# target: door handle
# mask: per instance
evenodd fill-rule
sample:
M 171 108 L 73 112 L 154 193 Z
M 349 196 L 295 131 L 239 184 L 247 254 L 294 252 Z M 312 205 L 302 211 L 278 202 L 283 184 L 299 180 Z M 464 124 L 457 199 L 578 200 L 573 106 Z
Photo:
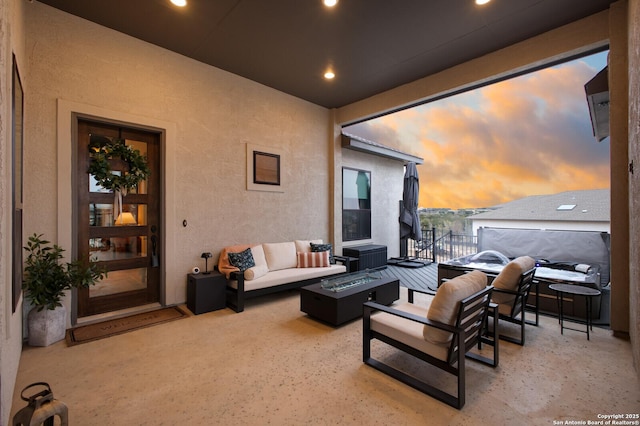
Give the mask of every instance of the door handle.
M 158 267 L 159 265 L 159 261 L 157 251 L 157 236 L 152 234 L 151 239 L 152 246 L 151 261 L 151 267 Z

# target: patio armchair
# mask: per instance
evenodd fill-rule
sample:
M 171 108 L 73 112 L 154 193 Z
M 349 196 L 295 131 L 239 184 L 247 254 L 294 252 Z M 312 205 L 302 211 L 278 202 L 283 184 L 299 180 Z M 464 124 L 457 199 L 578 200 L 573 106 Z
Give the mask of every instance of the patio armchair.
M 487 277 L 482 271 L 474 271 L 448 281 L 439 288 L 435 296 L 429 295 L 423 307 L 410 302 L 394 307 L 389 307 L 372 302 L 364 303 L 363 328 L 363 362 L 368 365 L 420 391 L 456 408 L 461 409 L 465 403 L 465 358 L 471 358 L 493 367 L 498 366 L 499 338 L 490 339 L 484 335 L 488 310 L 498 308 L 490 302 L 493 286 L 487 286 Z M 411 375 L 371 356 L 371 342 L 374 338 L 457 377 L 457 392 L 450 393 L 437 387 L 426 380 Z M 483 342 L 494 347 L 491 359 L 475 351 L 476 346 L 481 350 Z M 493 336 L 498 336 L 497 320 L 493 324 Z M 413 290 L 409 290 L 413 299 Z
M 534 283 L 535 265 L 535 260 L 528 256 L 521 256 L 509 262 L 497 276 L 493 277 L 489 274 L 490 283 L 494 288 L 492 295 L 492 301 L 498 305 L 497 313 L 501 321 L 505 321 L 516 324 L 520 326 L 520 337 L 518 338 L 500 333 L 500 339 L 521 345 L 525 345 L 525 324 L 531 324 L 538 325 L 538 313 L 537 300 L 535 305 L 536 315 L 536 320 L 534 323 L 526 321 L 525 316 L 527 305 L 527 301 L 531 287 Z M 495 317 L 494 313 L 490 313 L 490 316 Z

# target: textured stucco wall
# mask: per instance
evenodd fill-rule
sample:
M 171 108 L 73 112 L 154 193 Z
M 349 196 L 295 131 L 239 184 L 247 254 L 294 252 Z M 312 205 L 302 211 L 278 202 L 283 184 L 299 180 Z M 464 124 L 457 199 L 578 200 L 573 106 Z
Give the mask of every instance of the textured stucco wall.
M 201 265 L 200 252 L 211 251 L 216 256 L 223 246 L 236 243 L 292 240 L 296 238 L 329 238 L 329 163 L 328 110 L 94 24 L 36 2 L 27 5 L 27 47 L 31 70 L 27 106 L 30 118 L 26 131 L 25 167 L 29 172 L 25 179 L 25 235 L 40 231 L 55 241 L 71 241 L 69 230 L 59 226 L 57 203 L 68 199 L 72 182 L 57 182 L 60 167 L 70 164 L 68 158 L 57 158 L 67 147 L 58 148 L 56 119 L 59 99 L 87 107 L 88 113 L 97 107 L 118 116 L 134 116 L 137 124 L 171 123 L 174 129 L 165 165 L 168 171 L 171 203 L 164 213 L 174 221 L 167 223 L 163 234 L 172 247 L 166 247 L 166 304 L 180 303 L 186 299 L 186 273 L 195 265 Z M 282 150 L 285 160 L 283 165 L 284 193 L 246 191 L 246 147 L 247 143 Z M 189 225 L 182 228 L 183 218 Z

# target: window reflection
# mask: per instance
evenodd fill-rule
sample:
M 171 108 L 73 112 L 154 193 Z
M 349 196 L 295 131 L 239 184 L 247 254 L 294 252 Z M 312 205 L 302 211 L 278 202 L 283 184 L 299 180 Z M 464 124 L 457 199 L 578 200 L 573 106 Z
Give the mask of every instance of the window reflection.
M 147 236 L 135 236 L 131 237 L 93 238 L 89 240 L 90 252 L 90 257 L 98 261 L 104 261 L 126 259 L 130 259 L 138 257 L 146 257 L 148 248 L 147 240 Z
M 371 172 L 362 170 L 343 168 L 343 206 L 342 225 L 343 241 L 350 241 L 362 239 L 366 239 L 371 237 Z
M 91 203 L 89 206 L 89 222 L 90 226 L 143 226 L 147 224 L 147 205 L 143 204 L 123 204 L 122 215 L 118 212 L 114 219 L 113 204 L 107 204 Z
M 89 293 L 90 297 L 96 297 L 136 290 L 145 290 L 147 283 L 147 268 L 137 268 L 133 269 L 114 271 L 109 271 L 108 277 L 100 281 L 89 288 Z

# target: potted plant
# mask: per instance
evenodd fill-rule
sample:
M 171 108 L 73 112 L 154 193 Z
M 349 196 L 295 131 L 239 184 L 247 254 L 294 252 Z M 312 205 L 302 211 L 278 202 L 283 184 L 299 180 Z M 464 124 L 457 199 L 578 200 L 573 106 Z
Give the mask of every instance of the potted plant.
M 33 346 L 47 346 L 64 338 L 66 325 L 66 310 L 61 301 L 66 291 L 76 288 L 86 288 L 94 284 L 106 276 L 106 270 L 93 261 L 86 263 L 78 260 L 68 263 L 60 263 L 63 256 L 64 249 L 55 244 L 51 245 L 49 241 L 42 239 L 42 234 L 38 235 L 34 233 L 28 240 L 25 250 L 28 254 L 25 263 L 23 286 L 25 296 L 33 306 L 28 316 L 29 344 Z

